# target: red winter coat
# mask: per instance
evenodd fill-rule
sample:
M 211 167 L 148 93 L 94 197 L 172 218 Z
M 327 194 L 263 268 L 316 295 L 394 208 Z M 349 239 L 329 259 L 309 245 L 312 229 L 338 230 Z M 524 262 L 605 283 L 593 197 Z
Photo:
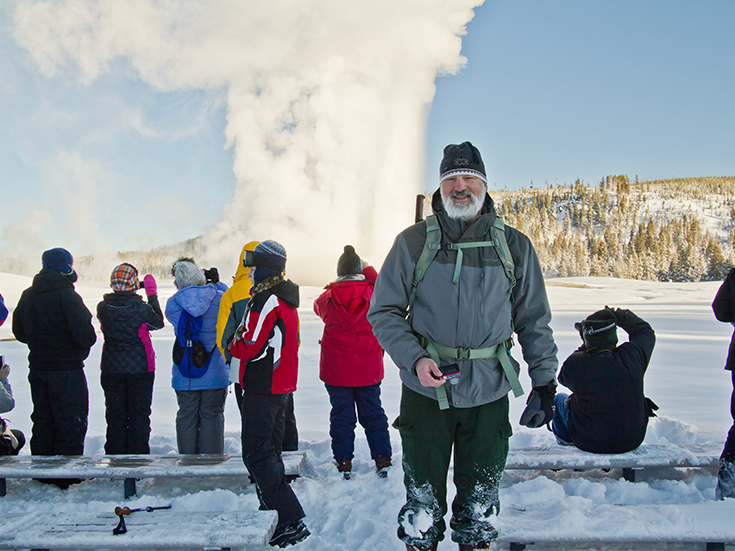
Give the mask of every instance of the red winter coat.
M 372 331 L 372 327 L 366 318 L 377 277 L 377 273 L 373 267 L 366 267 L 363 273 L 366 279 L 362 281 L 350 280 L 336 281 L 329 284 L 326 289 L 314 302 L 314 311 L 325 323 L 324 332 L 321 340 L 320 379 L 328 385 L 354 387 L 373 385 L 379 383 L 384 378 L 383 351 Z

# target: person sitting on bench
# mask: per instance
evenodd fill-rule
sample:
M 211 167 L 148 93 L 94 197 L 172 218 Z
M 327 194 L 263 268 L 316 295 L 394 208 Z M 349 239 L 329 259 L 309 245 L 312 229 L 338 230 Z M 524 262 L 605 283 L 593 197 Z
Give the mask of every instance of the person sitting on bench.
M 573 394 L 558 393 L 555 400 L 556 412 L 551 425 L 559 445 L 572 445 L 591 453 L 623 453 L 636 449 L 644 439 L 649 418 L 658 407 L 644 395 L 643 379 L 655 345 L 655 333 L 649 324 L 629 310 L 605 308 L 592 314 L 583 321 L 575 324 L 585 344 L 567 358 L 562 367 L 558 379 L 561 384 L 572 390 Z M 617 326 L 628 332 L 629 341 L 617 347 Z

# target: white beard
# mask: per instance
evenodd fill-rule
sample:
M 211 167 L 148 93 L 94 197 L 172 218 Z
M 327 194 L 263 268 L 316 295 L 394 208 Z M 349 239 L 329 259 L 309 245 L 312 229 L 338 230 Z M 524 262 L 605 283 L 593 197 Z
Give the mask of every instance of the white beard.
M 457 204 L 454 200 L 455 192 L 451 191 L 448 198 L 441 194 L 443 206 L 446 213 L 450 218 L 466 222 L 473 220 L 480 212 L 483 202 L 484 197 L 475 195 L 470 192 L 466 192 L 471 198 L 470 202 Z

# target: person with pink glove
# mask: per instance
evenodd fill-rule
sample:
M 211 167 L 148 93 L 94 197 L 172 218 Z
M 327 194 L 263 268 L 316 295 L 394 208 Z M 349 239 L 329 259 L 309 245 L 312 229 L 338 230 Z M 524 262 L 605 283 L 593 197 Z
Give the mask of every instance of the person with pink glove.
M 149 442 L 151 406 L 154 381 L 155 357 L 149 331 L 160 329 L 164 326 L 163 312 L 159 303 L 155 278 L 148 273 L 140 284 L 136 267 L 124 262 L 113 269 L 110 282 L 113 293 L 105 294 L 97 307 L 97 315 L 104 337 L 103 349 L 101 359 L 101 383 L 105 396 L 107 429 L 105 448 L 106 454 L 150 454 Z M 140 288 L 144 288 L 147 298 L 147 303 L 136 293 Z

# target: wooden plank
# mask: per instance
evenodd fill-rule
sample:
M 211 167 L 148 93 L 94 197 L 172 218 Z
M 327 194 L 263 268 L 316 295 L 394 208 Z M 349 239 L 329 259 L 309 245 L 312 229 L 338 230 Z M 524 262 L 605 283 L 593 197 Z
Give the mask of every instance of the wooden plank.
M 149 513 L 141 511 L 125 517 L 127 534 L 112 535 L 119 519 L 113 512 L 100 514 L 72 512 L 68 513 L 11 513 L 0 516 L 0 549 L 128 549 L 157 548 L 194 549 L 214 548 L 247 549 L 267 547 L 277 522 L 277 513 L 273 511 L 198 512 L 178 511 L 156 511 Z
M 135 478 L 221 476 L 247 476 L 248 472 L 240 455 L 232 454 L 222 455 L 128 455 L 106 456 L 12 456 L 0 457 L 0 475 L 4 478 L 107 478 L 118 479 Z M 305 452 L 284 452 L 282 457 L 287 475 L 299 475 L 305 463 Z
M 493 522 L 499 533 L 499 542 L 504 543 L 528 544 L 532 543 L 595 543 L 662 542 L 735 543 L 735 522 L 730 521 L 735 515 L 735 500 L 691 504 L 593 505 L 586 507 L 561 502 L 536 504 L 521 506 L 503 506 L 499 515 Z
M 555 445 L 542 447 L 523 447 L 510 449 L 506 465 L 507 470 L 542 469 L 577 469 L 618 468 L 675 467 L 712 467 L 717 466 L 722 449 L 722 445 L 694 445 L 678 446 L 669 444 L 665 445 L 655 445 L 645 444 L 633 451 L 621 454 L 595 454 L 583 451 L 575 447 Z

